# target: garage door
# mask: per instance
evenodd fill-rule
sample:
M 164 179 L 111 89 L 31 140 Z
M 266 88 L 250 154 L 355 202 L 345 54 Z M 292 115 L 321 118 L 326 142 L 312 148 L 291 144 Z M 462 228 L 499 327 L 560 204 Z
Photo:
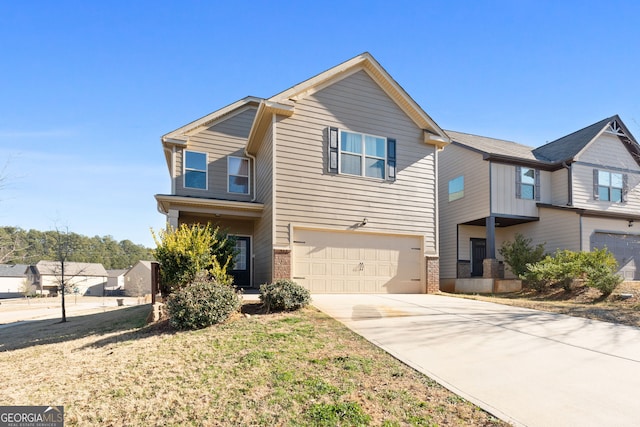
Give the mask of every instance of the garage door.
M 293 261 L 293 274 L 294 280 L 312 292 L 319 293 L 418 293 L 425 292 L 421 277 L 422 253 L 422 236 L 395 236 L 364 233 L 340 232 L 294 229 Z
M 602 248 L 606 247 L 615 257 L 619 266 L 619 274 L 626 280 L 640 280 L 640 264 L 640 236 L 623 234 L 597 232 L 592 235 L 591 242 L 591 249 L 598 248 Z

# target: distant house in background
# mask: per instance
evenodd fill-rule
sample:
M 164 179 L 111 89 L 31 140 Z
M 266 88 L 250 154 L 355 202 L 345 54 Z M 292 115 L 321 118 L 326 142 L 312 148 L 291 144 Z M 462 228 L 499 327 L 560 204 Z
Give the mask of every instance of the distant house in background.
M 107 271 L 107 284 L 105 288 L 105 292 L 107 296 L 112 295 L 120 295 L 124 292 L 125 278 L 125 273 L 129 270 L 125 269 L 112 269 Z
M 72 292 L 82 295 L 102 296 L 107 285 L 108 275 L 102 264 L 90 263 L 66 262 L 64 274 L 66 283 L 73 289 Z M 36 264 L 29 266 L 27 270 L 27 278 L 37 291 L 44 294 L 57 295 L 62 277 L 62 272 L 61 263 L 56 261 L 41 261 Z
M 127 296 L 142 296 L 147 294 L 151 294 L 152 282 L 152 265 L 151 261 L 139 261 L 124 274 L 124 288 Z
M 10 265 L 0 264 L 0 298 L 14 298 L 23 296 L 23 290 L 26 278 L 27 280 L 26 271 L 29 265 L 20 264 Z

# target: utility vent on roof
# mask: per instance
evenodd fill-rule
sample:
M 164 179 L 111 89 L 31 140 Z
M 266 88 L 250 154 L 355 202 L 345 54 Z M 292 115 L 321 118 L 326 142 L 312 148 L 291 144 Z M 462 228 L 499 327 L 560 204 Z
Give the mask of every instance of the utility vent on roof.
M 626 136 L 626 135 L 623 130 L 615 119 L 609 126 L 606 131 L 606 132 L 614 134 L 618 136 Z

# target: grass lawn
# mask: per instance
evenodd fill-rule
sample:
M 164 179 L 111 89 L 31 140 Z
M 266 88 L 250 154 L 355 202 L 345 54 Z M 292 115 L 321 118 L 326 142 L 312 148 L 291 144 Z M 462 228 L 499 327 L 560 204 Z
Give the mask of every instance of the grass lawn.
M 154 425 L 181 426 L 295 425 L 332 426 L 340 425 L 431 426 L 440 425 L 501 426 L 505 424 L 388 355 L 332 319 L 312 308 L 290 313 L 259 314 L 257 304 L 245 303 L 243 310 L 248 316 L 239 314 L 227 323 L 198 331 L 176 333 L 165 324 L 143 326 L 151 306 L 145 305 L 72 318 L 64 324 L 46 320 L 0 329 L 0 365 L 3 375 L 0 405 L 64 405 L 66 425 L 150 426 Z

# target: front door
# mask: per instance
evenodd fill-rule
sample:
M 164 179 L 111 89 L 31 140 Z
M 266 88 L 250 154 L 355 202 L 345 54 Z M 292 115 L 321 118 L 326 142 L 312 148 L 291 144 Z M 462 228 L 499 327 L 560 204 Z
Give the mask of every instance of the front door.
M 236 236 L 236 248 L 237 254 L 234 261 L 234 268 L 231 273 L 234 279 L 233 284 L 239 287 L 251 287 L 251 256 L 250 237 L 244 236 Z
M 486 239 L 472 238 L 471 241 L 471 277 L 483 277 L 483 262 L 486 257 Z

